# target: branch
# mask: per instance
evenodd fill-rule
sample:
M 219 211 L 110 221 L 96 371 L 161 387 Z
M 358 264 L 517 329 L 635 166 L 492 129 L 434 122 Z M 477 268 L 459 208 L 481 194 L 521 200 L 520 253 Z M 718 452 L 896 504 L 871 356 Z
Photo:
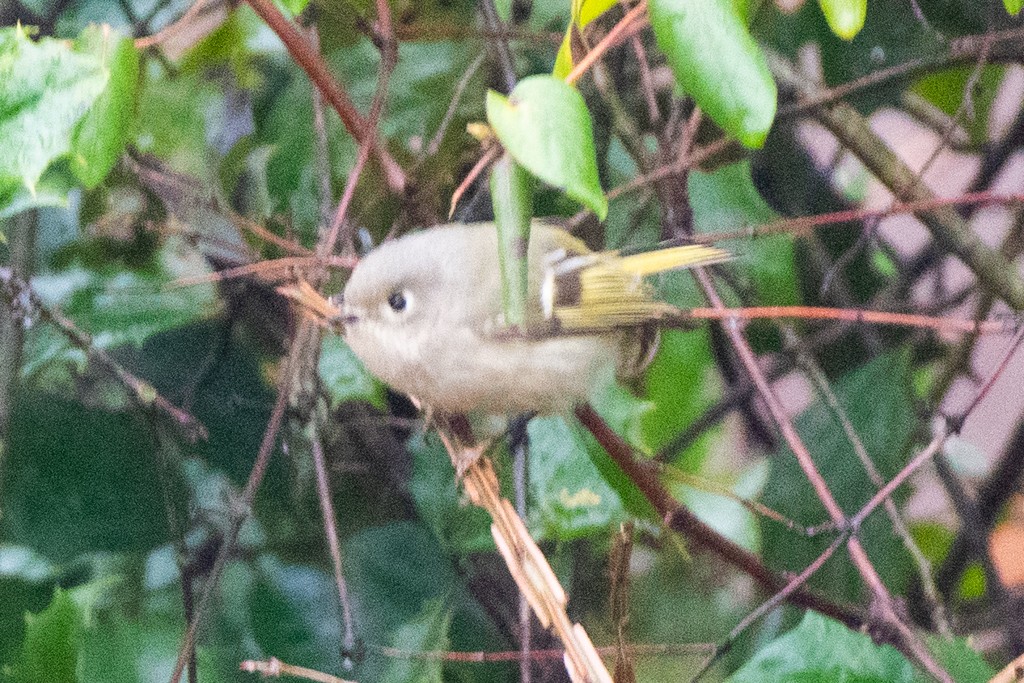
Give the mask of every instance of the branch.
M 289 52 L 336 111 L 346 129 L 359 145 L 367 144 L 377 157 L 391 190 L 397 194 L 405 192 L 407 179 L 403 170 L 378 139 L 374 127 L 367 122 L 357 110 L 348 95 L 331 73 L 322 56 L 314 50 L 293 24 L 286 19 L 270 0 L 245 0 L 284 43 Z
M 901 202 L 924 202 L 935 200 L 934 193 L 920 182 L 915 173 L 871 129 L 866 119 L 850 105 L 842 102 L 815 109 L 815 117 L 878 178 Z M 952 207 L 938 207 L 919 211 L 917 215 L 940 246 L 958 256 L 974 273 L 981 282 L 1016 310 L 1024 310 L 1024 284 L 1013 265 L 997 251 L 985 245 L 972 231 L 964 219 Z M 800 99 L 813 98 L 817 93 L 817 87 L 800 75 L 783 57 L 766 52 L 777 81 Z
M 158 392 L 151 384 L 128 371 L 104 350 L 94 345 L 91 336 L 56 309 L 47 307 L 32 288 L 30 284 L 13 274 L 10 268 L 0 268 L 0 294 L 9 304 L 13 322 L 19 312 L 22 318 L 19 323 L 34 317 L 39 317 L 55 325 L 70 342 L 85 353 L 89 359 L 104 367 L 126 388 L 137 403 L 144 408 L 153 408 L 169 417 L 184 433 L 186 439 L 191 443 L 208 437 L 204 426 L 188 412 L 176 406 Z
M 720 534 L 701 520 L 692 512 L 674 498 L 657 477 L 656 469 L 651 462 L 638 459 L 629 445 L 609 427 L 596 411 L 589 404 L 576 408 L 576 416 L 629 478 L 640 490 L 662 518 L 666 526 L 683 535 L 696 544 L 709 550 L 750 576 L 766 590 L 775 593 L 783 590 L 789 582 L 786 577 L 767 568 L 758 557 Z M 862 616 L 849 608 L 832 602 L 801 587 L 788 597 L 789 602 L 804 608 L 812 609 L 840 621 L 855 631 L 866 625 Z
M 838 528 L 846 528 L 848 521 L 823 478 L 790 418 L 759 367 L 755 355 L 743 335 L 739 324 L 727 323 L 724 328 L 736 352 L 778 427 L 824 507 Z M 893 630 L 890 636 L 898 649 L 912 656 L 923 668 L 940 681 L 952 683 L 951 677 L 935 660 L 921 641 L 899 616 L 892 597 L 857 537 L 852 536 L 846 546 L 851 559 L 871 593 L 880 623 Z M 725 308 L 708 275 L 701 268 L 695 271 L 698 282 L 711 303 L 715 308 Z

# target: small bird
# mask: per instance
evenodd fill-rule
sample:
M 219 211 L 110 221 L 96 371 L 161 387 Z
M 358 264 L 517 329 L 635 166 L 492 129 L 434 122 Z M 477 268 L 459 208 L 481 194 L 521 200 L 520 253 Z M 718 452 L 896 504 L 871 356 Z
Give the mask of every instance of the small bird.
M 643 368 L 659 325 L 680 320 L 680 309 L 656 299 L 646 277 L 657 272 L 714 264 L 731 258 L 725 250 L 705 245 L 674 246 L 631 255 L 591 251 L 581 242 L 556 226 L 534 220 L 528 250 L 528 308 L 522 329 L 504 323 L 497 229 L 493 223 L 457 224 L 435 227 L 384 243 L 358 262 L 342 293 L 341 311 L 344 339 L 370 372 L 395 389 L 413 396 L 430 409 L 448 412 L 505 415 L 528 412 L 553 413 L 568 411 L 614 378 L 631 376 Z

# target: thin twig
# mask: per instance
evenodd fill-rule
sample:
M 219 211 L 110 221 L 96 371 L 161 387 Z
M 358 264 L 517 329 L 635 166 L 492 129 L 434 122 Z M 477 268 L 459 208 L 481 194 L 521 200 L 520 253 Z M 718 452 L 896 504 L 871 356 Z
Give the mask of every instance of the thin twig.
M 787 579 L 764 565 L 760 558 L 718 533 L 675 499 L 657 477 L 657 469 L 648 461 L 638 459 L 628 444 L 606 424 L 590 405 L 580 405 L 575 412 L 576 416 L 626 475 L 637 487 L 654 508 L 668 528 L 682 534 L 692 542 L 711 551 L 755 580 L 760 586 L 773 593 L 781 590 L 789 583 Z M 863 617 L 852 609 L 832 602 L 810 591 L 804 586 L 787 596 L 787 600 L 793 604 L 825 614 L 856 630 L 865 625 Z
M 598 59 L 608 51 L 633 35 L 646 24 L 646 16 L 647 4 L 646 0 L 642 0 L 627 13 L 574 67 L 565 78 L 566 82 L 571 84 L 576 82 Z
M 457 84 L 448 108 L 434 135 L 424 149 L 424 159 L 436 155 L 450 125 L 457 111 L 463 95 L 470 82 L 481 66 L 486 56 L 486 52 L 480 52 L 469 65 Z
M 1020 326 L 1020 321 L 1014 316 L 996 320 L 972 320 L 892 312 L 807 306 L 753 306 L 741 308 L 702 308 L 684 309 L 679 312 L 680 320 L 703 319 L 743 322 L 758 319 L 771 319 L 788 318 L 810 320 L 832 320 L 860 324 L 885 325 L 931 329 L 942 332 L 974 334 L 1006 334 L 1015 330 Z
M 507 39 L 499 36 L 496 40 L 489 41 L 496 55 L 505 95 L 511 93 L 516 84 L 516 72 Z M 497 34 L 502 34 L 508 29 L 499 16 L 493 0 L 480 0 L 480 4 L 486 29 Z
M 762 372 L 754 354 L 736 322 L 726 323 L 724 327 L 734 349 L 777 425 L 779 430 L 832 521 L 839 528 L 845 528 L 848 521 L 781 403 Z M 945 683 L 952 683 L 952 678 L 934 658 L 917 636 L 898 615 L 893 599 L 870 560 L 859 539 L 854 536 L 848 540 L 847 549 L 852 561 L 874 598 L 879 618 L 898 635 L 898 647 L 911 655 L 932 675 Z M 694 273 L 704 293 L 715 308 L 725 308 L 708 274 L 702 269 L 696 269 Z
M 172 422 L 183 431 L 186 440 L 193 443 L 207 438 L 207 430 L 194 416 L 173 404 L 156 390 L 151 384 L 127 370 L 104 350 L 95 345 L 90 335 L 55 308 L 48 307 L 28 283 L 14 275 L 10 268 L 0 268 L 0 294 L 9 304 L 13 320 L 17 321 L 15 313 L 20 312 L 22 316 L 21 322 L 39 317 L 57 326 L 61 333 L 76 347 L 83 351 L 89 359 L 96 362 L 110 372 L 125 388 L 136 402 L 143 408 L 153 408 L 171 418 Z
M 219 581 L 236 546 L 242 525 L 247 519 L 269 464 L 285 414 L 294 373 L 303 352 L 301 345 L 295 344 L 291 349 L 283 368 L 274 405 L 255 460 L 245 487 L 238 499 L 229 527 L 224 535 L 223 541 L 208 575 L 200 598 L 195 607 L 194 613 L 188 623 L 179 648 L 179 653 L 168 683 L 178 683 L 186 663 L 194 650 L 199 626 L 219 585 Z M 313 323 L 303 321 L 303 327 Z
M 337 523 L 337 519 L 332 500 L 325 456 L 319 434 L 314 434 L 311 440 L 311 449 L 316 480 L 317 493 L 323 520 L 341 612 L 343 629 L 342 649 L 345 659 L 349 659 L 355 650 L 355 637 L 351 604 L 346 580 L 344 574 Z
M 347 93 L 333 76 L 320 54 L 312 49 L 308 42 L 299 32 L 294 25 L 285 18 L 270 0 L 246 0 L 249 4 L 271 29 L 276 33 L 316 87 L 320 89 L 340 117 L 345 128 L 360 145 L 367 144 L 379 160 L 390 190 L 399 194 L 405 191 L 407 180 L 405 173 L 377 137 L 375 129 L 356 109 Z
M 763 237 L 785 233 L 799 235 L 815 228 L 884 218 L 911 213 L 924 212 L 949 207 L 980 206 L 999 205 L 1012 207 L 1024 204 L 1024 193 L 1001 193 L 985 190 L 963 194 L 953 197 L 937 197 L 905 202 L 895 202 L 884 208 L 872 209 L 861 208 L 783 219 L 760 225 L 722 232 L 693 235 L 692 240 L 697 243 L 711 243 L 731 240 Z
M 520 658 L 520 651 L 485 652 L 481 651 L 469 652 L 439 651 L 409 651 L 387 646 L 371 645 L 367 647 L 386 656 L 395 658 L 467 663 L 514 662 Z M 686 655 L 695 656 L 713 649 L 715 645 L 707 643 L 663 643 L 661 644 L 626 644 L 625 649 L 631 656 Z M 531 660 L 536 661 L 563 659 L 566 650 L 558 649 L 534 649 L 531 653 Z M 595 647 L 598 653 L 604 656 L 614 656 L 621 650 L 618 645 Z
M 810 355 L 802 349 L 795 333 L 788 326 L 782 329 L 789 344 L 796 349 L 797 360 L 839 422 L 850 444 L 876 489 L 884 487 L 885 481 L 874 462 L 822 370 Z M 893 529 L 916 564 L 921 583 L 933 622 L 944 637 L 951 638 L 952 634 L 939 593 L 932 575 L 932 566 L 913 538 L 892 497 L 885 499 L 884 506 Z
M 499 156 L 502 151 L 500 144 L 492 144 L 484 153 L 453 193 L 450 203 L 449 212 L 449 218 L 453 215 L 458 202 L 466 191 L 476 180 L 490 164 L 494 162 Z
M 196 0 L 181 17 L 152 35 L 134 39 L 134 47 L 141 51 L 157 45 L 172 37 L 188 26 L 205 9 L 210 5 L 217 7 L 221 4 L 218 0 L 214 2 L 210 0 Z
M 815 117 L 848 149 L 899 199 L 906 202 L 932 200 L 935 195 L 917 179 L 916 175 L 869 126 L 865 118 L 850 105 L 840 102 L 829 106 L 814 109 Z M 967 265 L 978 279 L 1016 310 L 1024 310 L 1024 283 L 1013 265 L 995 250 L 984 244 L 953 208 L 937 208 L 919 212 L 918 216 L 939 246 L 954 254 Z M 767 54 L 778 83 L 802 99 L 814 97 L 818 90 L 798 74 L 787 60 L 773 52 Z
M 306 679 L 315 683 L 355 683 L 350 681 L 312 669 L 285 663 L 275 657 L 265 661 L 251 660 L 243 661 L 240 665 L 240 670 L 249 673 L 259 673 L 265 678 L 286 676 Z

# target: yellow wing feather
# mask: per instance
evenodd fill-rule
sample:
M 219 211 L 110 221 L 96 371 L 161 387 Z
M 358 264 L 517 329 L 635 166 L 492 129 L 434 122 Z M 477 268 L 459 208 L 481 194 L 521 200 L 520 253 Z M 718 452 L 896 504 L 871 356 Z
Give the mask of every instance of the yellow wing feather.
M 545 318 L 563 332 L 589 332 L 636 326 L 670 317 L 679 312 L 674 306 L 654 299 L 654 290 L 643 278 L 661 272 L 722 262 L 731 258 L 729 253 L 716 247 L 701 245 L 685 245 L 625 256 L 612 252 L 584 255 L 572 255 L 548 265 L 543 289 Z
M 713 264 L 729 260 L 732 256 L 724 250 L 708 245 L 691 244 L 682 246 L 665 248 L 617 258 L 618 266 L 621 270 L 643 276 L 673 270 Z

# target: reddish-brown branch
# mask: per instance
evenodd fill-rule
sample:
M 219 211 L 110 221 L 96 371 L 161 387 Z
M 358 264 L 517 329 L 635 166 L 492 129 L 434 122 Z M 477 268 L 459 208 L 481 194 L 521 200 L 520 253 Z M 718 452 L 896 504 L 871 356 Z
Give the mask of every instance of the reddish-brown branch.
M 1014 330 L 1017 324 L 1010 320 L 986 320 L 978 321 L 903 313 L 807 306 L 763 306 L 738 308 L 695 308 L 682 311 L 686 318 L 745 321 L 757 319 L 769 319 L 788 318 L 814 320 L 831 320 L 862 324 L 886 325 L 935 329 L 942 332 L 984 334 L 1005 334 Z
M 647 9 L 647 0 L 643 0 L 629 11 L 574 67 L 564 80 L 568 83 L 573 84 L 604 54 L 609 50 L 626 40 L 646 24 L 644 15 Z
M 431 651 L 413 652 L 385 646 L 369 646 L 374 650 L 388 657 L 421 660 L 435 660 L 451 662 L 474 663 L 508 662 L 517 661 L 521 656 L 520 651 L 503 651 L 493 652 L 477 651 L 473 652 Z M 712 649 L 713 645 L 707 643 L 687 644 L 666 643 L 664 644 L 629 644 L 624 647 L 629 654 L 636 656 L 665 655 L 696 655 Z M 531 650 L 530 659 L 536 661 L 562 659 L 565 652 L 563 648 Z M 606 656 L 613 656 L 621 649 L 617 646 L 595 647 L 599 654 Z
M 606 424 L 591 406 L 585 405 L 576 408 L 576 416 L 653 506 L 669 528 L 685 536 L 696 544 L 708 549 L 753 578 L 766 590 L 774 593 L 783 590 L 788 584 L 786 578 L 766 567 L 757 556 L 726 538 L 706 524 L 673 497 L 660 481 L 652 464 L 637 459 L 628 444 Z M 823 613 L 842 622 L 851 628 L 858 629 L 864 625 L 863 618 L 850 608 L 833 603 L 805 589 L 794 589 L 788 600 L 794 604 Z
M 456 189 L 451 198 L 449 210 L 449 218 L 454 214 L 456 206 L 464 193 L 489 165 L 494 162 L 502 151 L 502 147 L 495 143 L 485 151 L 485 152 Z
M 723 325 L 732 346 L 768 409 L 779 430 L 832 521 L 838 528 L 846 528 L 848 520 L 817 467 L 810 453 L 761 369 L 753 351 L 744 337 L 740 326 L 734 322 Z M 938 664 L 925 646 L 898 614 L 892 597 L 857 537 L 853 535 L 847 543 L 848 554 L 873 598 L 880 624 L 892 630 L 893 642 L 899 649 L 911 655 L 932 675 L 943 682 L 952 683 L 952 679 L 942 666 Z M 694 272 L 703 291 L 715 308 L 724 308 L 723 302 L 707 273 L 700 269 Z
M 404 193 L 407 183 L 405 173 L 376 136 L 375 128 L 364 119 L 341 86 L 331 73 L 321 55 L 315 51 L 292 23 L 285 18 L 270 0 L 245 0 L 278 36 L 292 56 L 301 67 L 339 115 L 345 128 L 359 144 L 369 144 L 380 163 L 389 187 L 394 193 Z
M 995 204 L 1009 206 L 1024 203 L 1024 194 L 1014 193 L 1007 194 L 988 191 L 980 191 L 960 195 L 956 197 L 942 198 L 938 197 L 919 201 L 903 202 L 894 202 L 890 206 L 879 209 L 853 209 L 809 216 L 805 216 L 781 220 L 757 226 L 725 232 L 694 235 L 692 239 L 698 243 L 708 243 L 786 233 L 799 234 L 817 227 L 885 218 L 892 216 L 925 211 L 952 206 L 977 206 Z

